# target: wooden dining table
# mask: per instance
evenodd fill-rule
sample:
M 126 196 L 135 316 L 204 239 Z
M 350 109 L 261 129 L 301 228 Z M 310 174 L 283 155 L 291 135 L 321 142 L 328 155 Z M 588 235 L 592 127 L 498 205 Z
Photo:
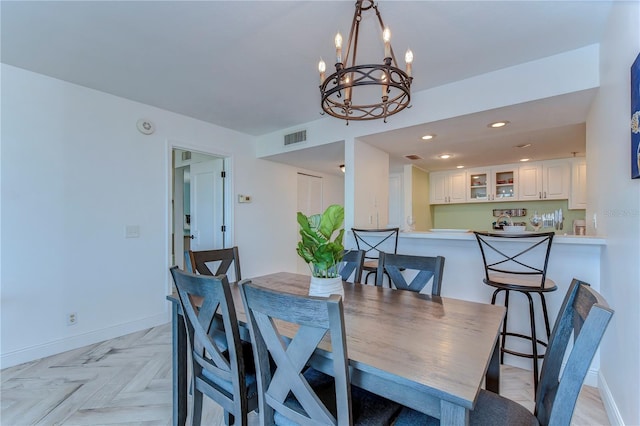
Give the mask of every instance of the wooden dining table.
M 498 393 L 500 372 L 498 338 L 505 311 L 504 307 L 450 298 L 420 294 L 413 292 L 345 282 L 343 301 L 347 346 L 352 384 L 439 419 L 443 425 L 467 425 L 481 388 Z M 167 297 L 172 303 L 174 424 L 184 425 L 187 414 L 187 338 L 178 298 L 174 294 Z M 281 272 L 249 279 L 252 283 L 275 290 L 304 295 L 308 293 L 310 276 Z M 242 336 L 247 339 L 246 317 L 238 286 L 234 282 L 231 287 Z M 329 373 L 330 347 L 317 351 L 313 361 L 315 367 Z

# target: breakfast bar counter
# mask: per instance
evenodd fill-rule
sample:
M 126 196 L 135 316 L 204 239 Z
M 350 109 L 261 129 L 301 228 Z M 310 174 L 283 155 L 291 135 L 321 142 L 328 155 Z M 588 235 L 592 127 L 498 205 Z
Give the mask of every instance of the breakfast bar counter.
M 445 264 L 441 292 L 442 296 L 478 302 L 490 303 L 493 289 L 483 283 L 484 269 L 481 253 L 473 231 L 463 232 L 459 230 L 438 230 L 434 232 L 400 232 L 398 242 L 397 253 L 428 256 L 445 256 Z M 558 290 L 546 295 L 551 324 L 555 321 L 564 296 L 573 278 L 577 278 L 590 284 L 596 291 L 600 291 L 601 259 L 606 250 L 606 239 L 602 237 L 565 235 L 557 234 L 554 238 L 551 250 L 547 272 L 547 276 L 556 282 Z M 528 303 L 525 298 L 515 295 L 510 300 L 509 311 L 515 314 L 509 318 L 509 327 L 516 331 L 529 331 L 528 315 L 516 315 L 517 311 L 528 312 Z M 505 355 L 505 363 L 527 369 L 531 369 L 530 361 L 521 358 Z M 597 371 L 600 356 L 596 354 L 592 368 L 587 377 L 585 383 L 593 386 L 597 385 Z M 517 242 L 507 241 L 498 244 L 517 244 Z M 502 304 L 503 297 L 499 296 L 498 303 Z M 346 248 L 351 243 L 346 241 Z M 349 233 L 348 239 L 354 237 Z M 539 299 L 533 302 L 540 304 Z M 514 342 L 518 344 L 527 342 Z

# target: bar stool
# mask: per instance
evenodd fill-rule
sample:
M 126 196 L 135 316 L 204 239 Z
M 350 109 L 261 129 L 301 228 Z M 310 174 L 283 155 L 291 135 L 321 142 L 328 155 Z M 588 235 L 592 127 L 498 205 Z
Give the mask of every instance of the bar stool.
M 358 250 L 365 250 L 365 256 L 363 270 L 367 272 L 363 283 L 367 285 L 370 274 L 374 274 L 374 285 L 377 281 L 378 260 L 381 252 L 397 254 L 397 250 L 399 230 L 398 226 L 393 228 L 375 229 L 367 229 L 351 228 L 356 244 Z M 389 277 L 390 288 L 391 282 Z
M 554 235 L 554 232 L 538 233 L 480 232 L 474 232 L 482 254 L 485 272 L 484 283 L 495 288 L 492 298 L 491 303 L 495 304 L 498 293 L 505 291 L 504 305 L 507 310 L 505 317 L 501 334 L 500 359 L 502 365 L 505 353 L 521 357 L 533 359 L 534 393 L 537 392 L 539 376 L 538 360 L 545 358 L 543 353 L 539 353 L 538 345 L 547 347 L 550 334 L 550 327 L 545 297 L 545 293 L 557 290 L 557 286 L 546 274 L 550 251 Z M 509 295 L 512 290 L 527 296 L 529 304 L 530 335 L 508 331 L 507 322 L 509 314 Z M 546 341 L 539 339 L 536 330 L 535 313 L 532 293 L 538 294 L 541 301 L 547 337 Z M 531 353 L 524 353 L 504 347 L 508 336 L 531 341 L 532 347 Z

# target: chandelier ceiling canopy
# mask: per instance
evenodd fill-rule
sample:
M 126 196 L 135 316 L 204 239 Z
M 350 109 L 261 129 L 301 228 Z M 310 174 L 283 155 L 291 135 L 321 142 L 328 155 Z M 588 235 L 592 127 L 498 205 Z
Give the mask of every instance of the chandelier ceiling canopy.
M 397 113 L 410 106 L 410 88 L 412 80 L 412 69 L 413 53 L 408 49 L 405 55 L 406 72 L 398 68 L 394 53 L 390 42 L 391 32 L 384 24 L 376 3 L 371 0 L 357 0 L 355 10 L 344 57 L 342 37 L 339 32 L 335 38 L 336 54 L 335 73 L 325 77 L 326 65 L 322 59 L 319 63 L 321 102 L 323 112 L 337 118 L 348 120 L 371 120 L 383 118 L 386 123 L 387 117 Z M 380 48 L 380 54 L 385 53 L 381 64 L 357 64 L 358 39 L 362 12 L 375 11 L 380 26 L 384 50 Z

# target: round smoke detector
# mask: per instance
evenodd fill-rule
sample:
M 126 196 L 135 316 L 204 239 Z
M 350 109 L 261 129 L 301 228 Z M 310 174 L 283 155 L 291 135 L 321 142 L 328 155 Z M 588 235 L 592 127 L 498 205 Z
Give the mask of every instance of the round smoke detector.
M 155 132 L 155 126 L 150 120 L 146 119 L 139 119 L 137 122 L 137 127 L 140 132 L 146 135 L 149 135 Z

